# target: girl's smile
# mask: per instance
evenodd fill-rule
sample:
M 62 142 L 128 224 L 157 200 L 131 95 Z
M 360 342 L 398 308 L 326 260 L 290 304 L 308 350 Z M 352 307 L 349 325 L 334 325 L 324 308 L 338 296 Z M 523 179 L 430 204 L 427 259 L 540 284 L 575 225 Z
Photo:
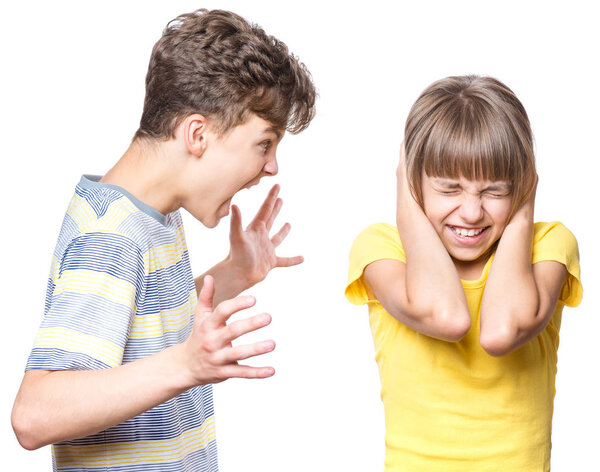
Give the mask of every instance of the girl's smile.
M 448 252 L 457 265 L 466 266 L 473 264 L 478 266 L 489 257 L 491 249 L 502 234 L 509 220 L 511 211 L 512 197 L 510 184 L 502 181 L 494 182 L 483 180 L 470 180 L 465 178 L 431 177 L 424 173 L 422 183 L 424 211 Z

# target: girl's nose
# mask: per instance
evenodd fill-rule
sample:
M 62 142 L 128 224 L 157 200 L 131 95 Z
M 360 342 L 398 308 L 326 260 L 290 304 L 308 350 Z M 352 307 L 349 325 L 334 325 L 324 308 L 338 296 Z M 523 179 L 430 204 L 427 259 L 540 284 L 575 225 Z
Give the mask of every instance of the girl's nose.
M 484 214 L 481 199 L 477 196 L 467 195 L 465 199 L 461 204 L 459 211 L 459 215 L 465 223 L 469 223 L 474 224 L 482 219 Z

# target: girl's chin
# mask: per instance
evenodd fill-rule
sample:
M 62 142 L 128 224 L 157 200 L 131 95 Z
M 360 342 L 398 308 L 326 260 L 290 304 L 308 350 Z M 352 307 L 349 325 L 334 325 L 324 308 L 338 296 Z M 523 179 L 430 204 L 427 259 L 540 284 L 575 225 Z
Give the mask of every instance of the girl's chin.
M 460 264 L 464 266 L 478 266 L 483 263 L 487 262 L 493 251 L 493 245 L 487 247 L 483 247 L 476 248 L 472 247 L 468 248 L 459 248 L 453 247 L 449 249 L 446 245 L 447 251 L 455 263 L 456 264 Z

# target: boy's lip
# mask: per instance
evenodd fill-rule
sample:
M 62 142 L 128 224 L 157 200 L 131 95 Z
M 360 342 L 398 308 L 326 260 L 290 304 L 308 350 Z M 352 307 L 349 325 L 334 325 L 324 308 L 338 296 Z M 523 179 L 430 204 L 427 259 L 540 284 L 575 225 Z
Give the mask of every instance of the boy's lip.
M 229 214 L 232 201 L 232 198 L 231 198 L 222 203 L 218 216 L 223 217 L 227 216 Z
M 257 178 L 253 179 L 249 182 L 243 187 L 241 188 L 248 189 L 256 185 L 260 182 L 260 178 Z

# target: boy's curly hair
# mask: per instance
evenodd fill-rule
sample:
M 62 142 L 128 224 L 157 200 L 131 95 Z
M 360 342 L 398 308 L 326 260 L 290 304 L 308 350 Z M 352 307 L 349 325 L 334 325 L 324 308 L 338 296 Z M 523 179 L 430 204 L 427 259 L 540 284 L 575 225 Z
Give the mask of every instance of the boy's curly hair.
M 457 178 L 461 176 L 473 180 L 505 181 L 511 183 L 512 201 L 512 212 L 516 211 L 531 195 L 537 179 L 532 131 L 525 109 L 512 90 L 495 78 L 468 75 L 449 77 L 435 82 L 422 93 L 413 106 L 406 121 L 404 142 L 406 153 L 407 175 L 414 198 L 423 206 L 422 190 L 421 185 L 423 172 L 430 176 Z
M 304 65 L 289 52 L 285 44 L 264 32 L 259 26 L 251 24 L 237 14 L 228 11 L 200 9 L 191 13 L 182 14 L 168 24 L 152 51 L 146 78 L 146 93 L 140 126 L 133 138 L 151 138 L 164 140 L 174 137 L 174 130 L 187 115 L 199 113 L 212 120 L 217 131 L 222 134 L 245 121 L 250 113 L 254 113 L 279 129 L 297 133 L 305 129 L 314 116 L 316 93 L 310 74 Z

